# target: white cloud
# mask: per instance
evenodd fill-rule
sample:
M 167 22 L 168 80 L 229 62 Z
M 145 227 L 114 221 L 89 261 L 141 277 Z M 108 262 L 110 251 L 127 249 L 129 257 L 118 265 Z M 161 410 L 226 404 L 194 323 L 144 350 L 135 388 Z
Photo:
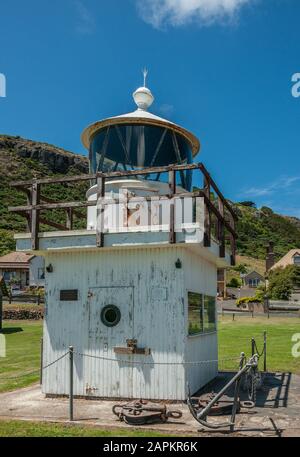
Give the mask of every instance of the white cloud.
M 175 107 L 174 109 L 174 105 L 166 103 L 161 105 L 160 105 L 158 109 L 159 113 L 164 116 L 170 116 L 174 113 Z
M 75 4 L 78 18 L 78 20 L 76 28 L 77 32 L 81 33 L 82 34 L 92 34 L 95 28 L 95 20 L 92 13 L 91 13 L 84 2 L 80 0 L 75 0 Z
M 242 6 L 255 2 L 257 0 L 136 0 L 139 12 L 142 18 L 156 28 L 169 24 L 175 26 L 179 26 L 193 21 L 197 21 L 203 25 L 207 25 L 217 21 L 232 20 L 238 12 Z
M 300 176 L 288 177 L 284 176 L 279 178 L 273 182 L 261 187 L 253 187 L 246 190 L 242 193 L 246 196 L 256 197 L 260 197 L 268 195 L 272 195 L 278 192 L 282 192 L 286 193 L 290 192 L 293 188 L 293 184 L 300 180 Z

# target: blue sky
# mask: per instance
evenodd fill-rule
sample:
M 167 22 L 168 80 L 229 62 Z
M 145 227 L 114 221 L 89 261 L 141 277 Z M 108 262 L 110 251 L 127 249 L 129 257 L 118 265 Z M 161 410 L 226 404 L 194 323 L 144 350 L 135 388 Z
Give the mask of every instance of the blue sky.
M 6 76 L 7 96 L 0 98 L 0 132 L 51 143 L 85 155 L 79 136 L 86 125 L 99 119 L 134 110 L 131 94 L 142 82 L 141 67 L 149 67 L 148 84 L 156 99 L 150 110 L 190 129 L 200 138 L 202 149 L 198 159 L 204 162 L 227 197 L 236 200 L 254 200 L 259 206 L 266 205 L 281 213 L 300 216 L 300 98 L 291 97 L 292 75 L 300 71 L 300 43 L 299 36 L 300 0 L 33 0 L 0 0 L 0 72 Z

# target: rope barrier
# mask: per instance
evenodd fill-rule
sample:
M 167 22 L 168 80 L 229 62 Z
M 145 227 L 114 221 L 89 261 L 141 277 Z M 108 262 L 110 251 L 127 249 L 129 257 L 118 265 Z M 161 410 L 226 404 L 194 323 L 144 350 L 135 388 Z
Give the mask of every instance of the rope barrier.
M 45 366 L 42 367 L 43 370 L 53 365 L 65 357 L 69 354 L 69 351 L 67 352 L 61 356 L 59 357 L 55 360 L 51 362 Z
M 262 353 L 259 353 L 255 339 L 254 341 L 254 346 L 257 354 L 259 358 L 263 356 L 261 355 L 263 355 L 265 351 L 265 347 L 264 346 L 261 352 Z
M 102 360 L 114 362 L 118 362 L 127 364 L 148 365 L 173 365 L 171 366 L 178 365 L 198 365 L 210 363 L 217 363 L 223 361 L 229 361 L 227 360 L 235 361 L 240 360 L 240 357 L 230 357 L 221 359 L 207 360 L 203 361 L 175 362 L 164 362 L 146 361 L 130 360 L 128 359 L 124 360 L 99 356 L 88 354 L 81 353 L 74 350 L 74 354 L 84 357 Z

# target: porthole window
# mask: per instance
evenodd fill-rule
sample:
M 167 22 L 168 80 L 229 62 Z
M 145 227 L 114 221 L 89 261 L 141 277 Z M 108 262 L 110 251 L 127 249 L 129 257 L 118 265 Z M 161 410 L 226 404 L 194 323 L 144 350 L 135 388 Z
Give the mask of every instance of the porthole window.
M 101 319 L 102 323 L 108 327 L 112 327 L 117 325 L 120 321 L 121 315 L 120 311 L 118 307 L 114 305 L 107 305 L 102 309 L 101 314 Z

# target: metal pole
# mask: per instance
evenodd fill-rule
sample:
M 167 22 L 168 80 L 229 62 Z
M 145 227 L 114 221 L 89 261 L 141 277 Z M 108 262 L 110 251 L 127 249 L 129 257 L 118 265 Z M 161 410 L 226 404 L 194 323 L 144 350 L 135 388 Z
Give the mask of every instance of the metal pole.
M 251 351 L 252 357 L 255 353 L 255 340 L 253 337 L 251 340 Z
M 264 372 L 268 371 L 267 370 L 267 333 L 268 332 L 264 331 Z
M 41 338 L 40 347 L 40 385 L 42 385 L 43 381 L 43 338 Z
M 74 350 L 73 346 L 70 346 L 69 349 L 69 358 L 70 363 L 69 365 L 70 371 L 69 382 L 70 380 L 69 393 L 69 420 L 72 421 L 73 421 L 73 366 Z
M 241 378 L 238 378 L 236 381 L 235 385 L 234 394 L 234 399 L 232 411 L 231 420 L 230 430 L 233 432 L 234 430 L 235 419 L 239 400 L 239 392 L 240 388 Z M 243 367 L 243 366 L 245 358 L 245 354 L 243 353 L 241 353 L 239 368 L 239 372 Z

